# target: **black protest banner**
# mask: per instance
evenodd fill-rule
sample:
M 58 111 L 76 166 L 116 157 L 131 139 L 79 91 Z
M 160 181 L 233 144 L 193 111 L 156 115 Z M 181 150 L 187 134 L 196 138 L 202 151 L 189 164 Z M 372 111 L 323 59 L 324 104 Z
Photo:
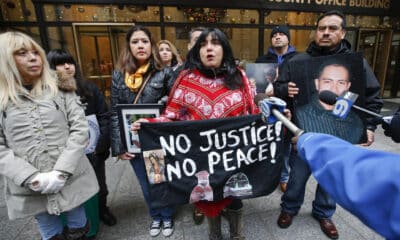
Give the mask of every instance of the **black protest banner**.
M 139 135 L 143 156 L 150 185 L 151 207 L 162 207 L 196 202 L 202 200 L 215 201 L 230 196 L 236 198 L 252 198 L 269 194 L 274 190 L 279 182 L 282 162 L 282 123 L 278 122 L 273 125 L 266 125 L 261 119 L 261 115 L 251 115 L 247 116 L 199 121 L 186 121 L 163 123 L 142 123 Z

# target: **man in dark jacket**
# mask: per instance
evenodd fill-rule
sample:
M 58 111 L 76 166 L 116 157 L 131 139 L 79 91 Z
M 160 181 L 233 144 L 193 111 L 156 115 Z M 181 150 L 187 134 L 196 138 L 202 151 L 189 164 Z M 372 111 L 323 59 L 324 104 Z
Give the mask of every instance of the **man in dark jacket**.
M 280 25 L 273 28 L 270 35 L 270 39 L 271 45 L 268 49 L 267 54 L 261 56 L 256 59 L 256 63 L 278 63 L 279 67 L 284 62 L 289 60 L 291 58 L 296 54 L 295 48 L 290 44 L 290 33 L 288 27 L 284 25 Z M 290 140 L 286 136 L 284 146 L 284 164 L 282 167 L 280 183 L 280 188 L 282 192 L 285 192 L 287 188 L 287 183 L 289 179 L 289 172 L 290 168 L 289 166 Z M 274 90 L 266 90 L 265 94 L 269 95 Z
M 279 26 L 275 26 L 272 30 L 270 35 L 271 47 L 268 48 L 268 52 L 264 55 L 257 58 L 255 63 L 278 63 L 279 66 L 286 60 L 288 60 L 296 54 L 295 48 L 290 44 L 290 33 L 288 27 L 284 25 Z
M 293 61 L 306 60 L 316 57 L 347 53 L 351 53 L 351 47 L 349 42 L 344 39 L 345 35 L 345 17 L 341 12 L 335 11 L 329 11 L 318 18 L 314 41 L 310 43 L 305 53 L 298 54 L 289 60 L 289 62 Z M 278 221 L 279 227 L 286 228 L 290 226 L 293 218 L 298 212 L 304 200 L 305 186 L 311 173 L 309 167 L 297 158 L 290 161 L 292 169 L 288 183 L 287 190 L 282 197 L 282 201 L 281 205 L 282 209 Z M 337 230 L 331 218 L 336 209 L 336 202 L 318 185 L 315 199 L 313 202 L 312 215 L 318 221 L 323 232 L 331 239 L 337 239 L 339 235 Z M 371 69 L 364 58 L 363 66 L 364 78 L 366 82 L 365 97 L 366 109 L 379 113 L 383 103 L 379 96 L 380 87 L 378 82 Z M 280 71 L 279 77 L 274 86 L 274 92 L 275 96 L 285 99 L 290 104 L 293 97 L 298 94 L 299 90 L 294 82 L 289 82 L 291 75 L 289 64 L 285 64 Z M 362 145 L 366 146 L 371 145 L 374 140 L 374 131 L 377 125 L 372 121 L 367 121 L 366 125 L 368 141 Z

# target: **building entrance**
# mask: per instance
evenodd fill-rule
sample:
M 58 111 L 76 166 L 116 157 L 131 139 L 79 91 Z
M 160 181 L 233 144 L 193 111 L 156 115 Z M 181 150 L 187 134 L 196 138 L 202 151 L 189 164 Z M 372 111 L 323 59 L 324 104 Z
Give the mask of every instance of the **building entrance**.
M 368 62 L 375 74 L 381 86 L 381 93 L 384 97 L 384 91 L 386 83 L 387 71 L 391 42 L 392 30 L 380 29 L 376 30 L 364 29 L 360 29 L 359 34 L 357 50 L 358 51 L 362 52 L 364 57 Z
M 111 77 L 112 72 L 116 66 L 119 55 L 125 45 L 125 34 L 132 25 L 133 24 L 98 24 L 94 23 L 90 24 L 84 24 L 74 23 L 73 25 L 74 37 L 78 61 L 81 67 L 83 75 L 89 80 L 94 82 L 101 90 L 107 99 L 110 95 Z M 158 28 L 153 29 L 149 27 L 152 32 L 159 32 Z

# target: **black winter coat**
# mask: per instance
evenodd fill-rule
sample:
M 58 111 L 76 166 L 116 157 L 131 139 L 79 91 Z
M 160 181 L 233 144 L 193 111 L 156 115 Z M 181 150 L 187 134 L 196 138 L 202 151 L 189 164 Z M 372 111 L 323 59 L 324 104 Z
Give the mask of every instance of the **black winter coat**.
M 307 60 L 313 57 L 317 57 L 324 56 L 347 53 L 351 53 L 352 52 L 350 43 L 347 40 L 343 39 L 340 45 L 335 49 L 331 51 L 326 51 L 315 44 L 315 41 L 311 42 L 307 49 L 305 53 L 301 53 L 296 55 L 286 62 L 281 66 L 279 76 L 277 80 L 274 84 L 274 95 L 287 101 L 290 107 L 292 98 L 288 98 L 288 83 L 291 78 L 290 77 L 289 62 L 303 60 Z M 376 113 L 379 113 L 383 105 L 383 102 L 380 97 L 380 85 L 368 63 L 364 58 L 363 61 L 363 69 L 365 77 L 366 82 L 365 99 L 365 105 L 367 109 Z M 367 129 L 371 129 L 372 130 L 376 129 L 376 121 L 373 119 L 367 119 L 366 125 Z
M 111 121 L 110 125 L 111 131 L 111 145 L 112 155 L 115 156 L 126 152 L 126 148 L 122 141 L 122 137 L 120 132 L 120 128 L 116 104 L 132 104 L 138 92 L 133 92 L 126 86 L 124 73 L 117 71 L 113 71 L 112 75 L 111 98 Z M 150 77 L 142 93 L 139 97 L 137 104 L 144 104 L 159 103 L 164 96 L 168 96 L 169 92 L 172 87 L 174 80 L 171 68 L 168 67 L 158 71 L 151 66 L 142 79 L 146 79 L 150 73 Z
M 96 149 L 94 154 L 89 154 L 87 155 L 90 161 L 94 163 L 99 160 L 103 161 L 107 159 L 110 153 L 110 133 L 109 128 L 110 118 L 107 104 L 103 95 L 99 89 L 94 83 L 88 81 L 85 82 L 87 89 L 92 95 L 87 97 L 85 104 L 86 104 L 85 115 L 95 114 L 100 128 L 100 136 L 97 144 Z

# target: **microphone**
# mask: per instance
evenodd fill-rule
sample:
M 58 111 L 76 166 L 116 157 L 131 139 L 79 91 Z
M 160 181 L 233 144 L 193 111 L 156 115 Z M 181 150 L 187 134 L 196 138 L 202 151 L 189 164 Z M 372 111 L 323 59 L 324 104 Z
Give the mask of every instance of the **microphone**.
M 325 90 L 319 93 L 319 99 L 323 102 L 329 105 L 333 105 L 335 104 L 337 99 L 337 95 L 334 93 L 330 91 L 326 90 Z
M 338 100 L 339 100 L 337 95 L 334 93 L 328 90 L 325 90 L 320 93 L 319 94 L 319 100 L 329 105 L 333 105 L 337 104 Z M 385 120 L 383 115 L 381 115 L 366 109 L 353 104 L 350 106 L 360 111 L 370 115 L 378 118 L 381 120 Z M 343 108 L 348 107 L 346 106 L 342 106 Z
M 259 94 L 255 97 L 254 101 L 259 107 L 263 116 L 263 119 L 268 123 L 273 123 L 277 121 L 277 120 L 281 121 L 284 126 L 293 133 L 296 137 L 301 135 L 304 131 L 303 130 L 299 128 L 281 113 L 284 109 L 286 106 L 286 102 L 278 98 L 274 97 L 264 98 L 263 94 Z

